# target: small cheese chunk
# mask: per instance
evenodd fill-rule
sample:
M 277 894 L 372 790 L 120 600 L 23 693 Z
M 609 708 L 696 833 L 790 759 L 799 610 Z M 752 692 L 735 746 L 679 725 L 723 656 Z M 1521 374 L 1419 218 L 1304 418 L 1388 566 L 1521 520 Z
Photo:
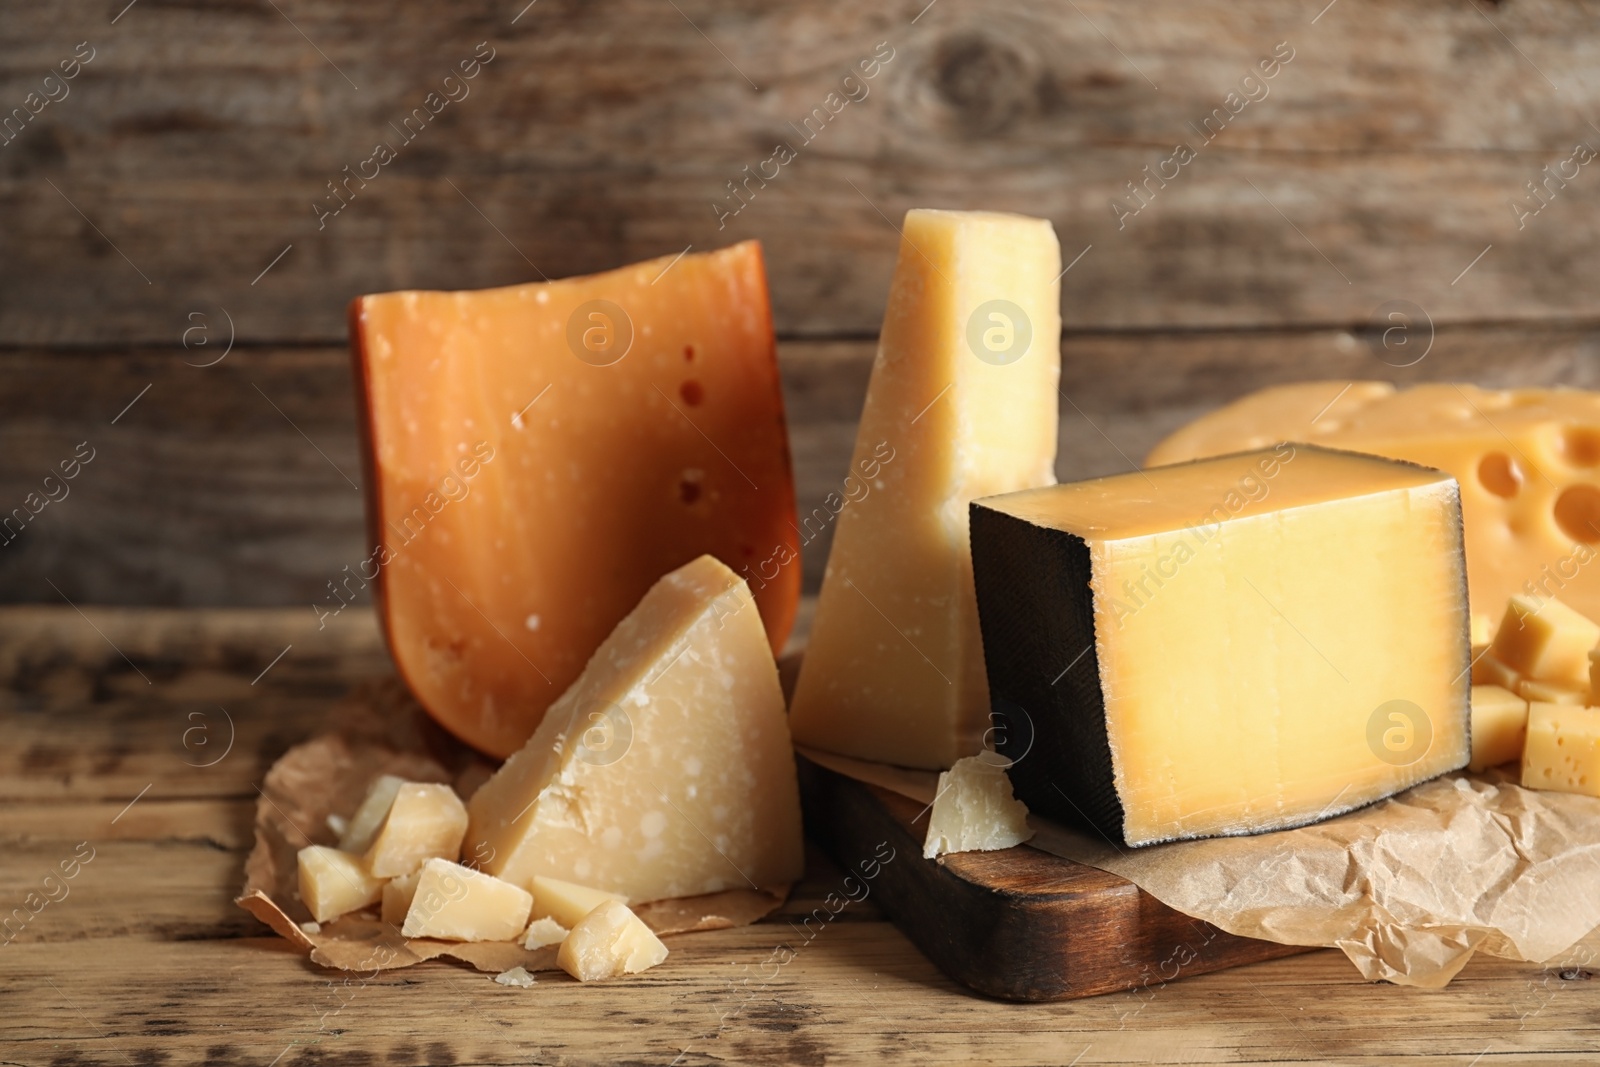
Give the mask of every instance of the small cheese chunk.
M 1359 807 L 1467 764 L 1469 757 L 1469 635 L 1460 513 L 1455 480 L 1437 471 L 1367 455 L 1286 444 L 1276 448 L 991 498 L 973 505 L 974 564 L 991 691 L 1009 726 L 996 737 L 1018 797 L 1035 813 L 1077 823 L 1131 845 L 1299 826 Z
M 420 869 L 415 872 L 389 880 L 383 887 L 381 917 L 384 922 L 398 927 L 403 924 L 411 906 L 421 874 Z
M 533 919 L 524 935 L 524 948 L 534 950 L 563 942 L 570 932 L 568 928 L 550 917 Z
M 1518 595 L 1511 598 L 1492 646 L 1492 656 L 1524 676 L 1544 681 L 1555 681 L 1587 686 L 1590 680 L 1588 654 L 1600 640 L 1600 626 L 1557 599 Z
M 1527 731 L 1522 764 L 1522 786 L 1529 788 L 1600 796 L 1600 708 L 1578 707 L 1533 702 L 1529 707 Z
M 1515 692 L 1525 679 L 1521 673 L 1506 665 L 1496 658 L 1491 647 L 1488 652 L 1475 660 L 1471 674 L 1473 684 L 1494 685 Z
M 358 854 L 364 854 L 370 846 L 400 787 L 406 783 L 404 779 L 391 775 L 382 775 L 372 782 L 365 797 L 341 834 L 338 846 L 342 850 Z
M 318 923 L 327 922 L 339 916 L 377 902 L 383 893 L 383 879 L 373 876 L 360 859 L 333 847 L 323 846 L 307 846 L 298 853 L 299 896 Z
M 517 966 L 496 975 L 493 980 L 498 984 L 505 986 L 520 988 L 532 988 L 536 983 L 536 979 L 523 966 Z
M 1600 648 L 1589 651 L 1589 665 L 1591 693 L 1590 700 L 1586 703 L 1590 706 L 1600 706 Z
M 621 894 L 604 891 L 547 876 L 536 875 L 530 880 L 534 903 L 532 914 L 535 918 L 549 918 L 569 930 L 598 905 L 608 900 L 618 900 L 625 904 L 629 901 Z
M 976 603 L 972 586 L 967 507 L 977 497 L 1053 483 L 1058 430 L 1060 248 L 1049 221 L 999 213 L 915 210 L 908 212 L 852 461 L 852 470 L 867 489 L 840 510 L 808 644 L 791 705 L 791 728 L 799 742 L 844 755 L 913 767 L 941 769 L 980 750 L 990 711 Z
M 796 769 L 777 670 L 756 606 L 744 582 L 715 558 L 705 555 L 664 576 L 603 643 L 576 683 L 556 702 L 527 745 L 470 798 L 469 854 L 487 857 L 483 869 L 526 886 L 537 876 L 556 877 L 644 902 L 795 881 L 804 865 Z
M 1471 760 L 1468 766 L 1472 771 L 1481 771 L 1519 758 L 1523 751 L 1528 715 L 1529 702 L 1520 696 L 1501 687 L 1489 685 L 1474 685 L 1471 690 Z
M 1525 701 L 1585 706 L 1589 704 L 1590 690 L 1588 685 L 1579 685 L 1563 682 L 1524 678 L 1517 683 L 1515 690 L 1516 694 Z
M 467 809 L 448 785 L 425 783 L 404 783 L 397 790 L 390 807 L 366 855 L 367 864 L 374 874 L 385 877 L 398 877 L 415 872 L 429 858 L 457 858 L 468 824 Z
M 1005 849 L 1026 841 L 1034 835 L 1027 823 L 1027 808 L 1015 798 L 1001 758 L 991 752 L 958 760 L 949 771 L 941 773 L 925 839 L 923 856 L 930 859 L 948 853 Z
M 401 931 L 406 938 L 425 937 L 464 941 L 513 941 L 520 937 L 526 928 L 532 904 L 531 894 L 516 885 L 450 861 L 434 858 L 423 865 L 411 906 Z
M 557 958 L 558 966 L 580 981 L 590 981 L 641 972 L 664 961 L 669 951 L 652 930 L 625 905 L 617 901 L 605 901 L 580 921 L 561 944 Z

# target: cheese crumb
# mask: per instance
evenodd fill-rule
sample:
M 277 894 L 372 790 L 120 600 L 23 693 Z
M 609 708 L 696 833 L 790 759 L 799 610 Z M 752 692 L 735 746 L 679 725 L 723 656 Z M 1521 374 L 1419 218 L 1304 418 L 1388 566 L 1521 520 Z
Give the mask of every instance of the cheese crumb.
M 941 772 L 923 851 L 925 859 L 955 852 L 997 850 L 1011 847 L 1030 839 L 1034 832 L 1027 825 L 1027 808 L 1014 797 L 1010 781 L 997 757 L 987 754 L 959 759 L 948 772 Z
M 534 950 L 562 942 L 570 933 L 569 929 L 550 917 L 541 917 L 533 921 L 527 929 L 524 940 L 524 949 Z
M 504 986 L 520 988 L 531 988 L 535 983 L 535 978 L 523 967 L 517 966 L 494 976 L 493 981 Z

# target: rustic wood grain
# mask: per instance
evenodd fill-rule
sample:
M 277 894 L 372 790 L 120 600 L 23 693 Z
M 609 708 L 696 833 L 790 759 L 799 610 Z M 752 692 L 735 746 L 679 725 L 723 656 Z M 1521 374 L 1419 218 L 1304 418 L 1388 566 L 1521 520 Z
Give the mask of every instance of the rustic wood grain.
M 341 346 L 237 349 L 215 366 L 197 369 L 195 352 L 135 348 L 61 353 L 31 349 L 0 353 L 0 510 L 17 506 L 82 441 L 97 451 L 59 503 L 48 504 L 15 541 L 0 546 L 0 601 L 194 605 L 297 605 L 314 621 L 313 603 L 329 605 L 327 583 L 363 558 L 360 480 L 347 356 Z M 1375 377 L 1396 380 L 1463 380 L 1489 385 L 1553 384 L 1600 389 L 1600 329 L 1586 324 L 1438 327 L 1426 359 L 1401 371 L 1378 360 L 1401 361 L 1366 330 L 1071 334 L 1064 340 L 1059 477 L 1072 480 L 1130 469 L 1160 438 L 1203 412 L 1266 384 L 1308 378 Z M 809 514 L 843 486 L 874 349 L 870 341 L 790 342 L 779 346 L 801 515 Z M 806 587 L 816 590 L 832 534 L 831 522 L 802 549 Z M 112 426 L 111 422 L 148 384 L 149 390 Z M 1412 341 L 1426 345 L 1426 327 Z
M 623 983 L 583 986 L 551 973 L 530 990 L 505 989 L 464 968 L 440 962 L 351 981 L 321 970 L 251 923 L 228 899 L 241 877 L 254 794 L 247 773 L 279 743 L 264 734 L 248 739 L 215 769 L 225 778 L 210 795 L 190 791 L 170 753 L 169 728 L 184 703 L 98 692 L 43 694 L 37 719 L 7 712 L 0 808 L 0 916 L 23 904 L 25 894 L 85 840 L 96 850 L 61 900 L 46 905 L 0 952 L 0 1061 L 32 1067 L 84 1067 L 103 1064 L 322 1067 L 331 1064 L 653 1064 L 913 1062 L 935 1064 L 1410 1064 L 1590 1064 L 1596 1039 L 1595 936 L 1550 968 L 1481 958 L 1440 993 L 1365 983 L 1338 953 L 1319 952 L 1077 1001 L 1021 1005 L 974 996 L 943 976 L 882 915 L 873 896 L 848 906 L 814 938 L 800 932 L 801 921 L 842 885 L 844 872 L 813 852 L 806 877 L 780 915 L 753 927 L 674 937 L 666 964 Z M 59 767 L 16 759 L 16 730 L 39 730 L 54 715 L 89 763 L 140 758 L 159 779 L 128 809 L 137 788 L 112 796 L 88 776 L 53 791 Z M 195 642 L 196 681 L 171 683 L 208 700 L 219 692 L 235 654 L 262 663 L 298 631 L 288 613 L 261 612 L 253 645 L 239 613 L 227 642 Z M 286 657 L 256 688 L 260 714 L 281 713 L 282 742 L 315 732 L 337 694 L 309 698 L 294 660 Z M 188 631 L 179 613 L 92 615 L 138 659 Z M 83 622 L 70 610 L 0 609 L 0 648 L 43 630 L 68 635 Z M 69 638 L 56 663 L 97 679 L 113 670 L 96 651 Z M 350 680 L 366 679 L 362 637 L 351 631 Z
M 631 0 L 376 5 L 145 0 L 132 9 L 52 0 L 8 11 L 0 106 L 19 107 L 81 40 L 96 50 L 63 99 L 46 106 L 0 155 L 0 344 L 175 343 L 198 311 L 220 324 L 225 307 L 246 340 L 331 342 L 343 335 L 343 303 L 358 293 L 406 287 L 477 287 L 600 269 L 753 236 L 767 243 L 779 329 L 785 334 L 866 335 L 877 330 L 901 213 L 911 206 L 990 207 L 1051 217 L 1068 256 L 1094 248 L 1064 281 L 1065 321 L 1083 329 L 1360 323 L 1387 298 L 1415 299 L 1441 322 L 1594 315 L 1600 177 L 1587 165 L 1521 230 L 1509 202 L 1582 141 L 1600 147 L 1594 0 L 1523 0 L 1494 6 L 1446 0 L 1346 0 L 1320 15 L 1321 3 L 1009 0 L 999 3 L 668 4 Z M 1193 131 L 1281 41 L 1295 56 L 1209 144 Z M 407 144 L 395 129 L 482 41 L 495 58 Z M 1199 155 L 1121 229 L 1109 204 L 1185 140 Z M 894 55 L 808 144 L 795 130 L 882 41 Z M 714 205 L 782 140 L 799 153 L 724 226 Z M 382 140 L 399 153 L 320 227 L 314 205 Z M 1491 243 L 1494 247 L 1458 285 L 1451 282 Z

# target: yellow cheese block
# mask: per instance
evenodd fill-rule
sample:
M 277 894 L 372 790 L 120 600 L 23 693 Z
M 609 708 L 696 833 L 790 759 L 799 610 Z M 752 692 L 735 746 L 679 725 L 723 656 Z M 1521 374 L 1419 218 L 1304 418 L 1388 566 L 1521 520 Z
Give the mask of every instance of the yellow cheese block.
M 523 938 L 523 947 L 529 950 L 534 950 L 552 945 L 558 944 L 569 935 L 570 930 L 552 918 L 540 917 L 532 920 Z
M 572 687 L 553 704 L 531 740 L 471 797 L 467 854 L 482 858 L 483 869 L 526 887 L 536 875 L 562 879 L 643 902 L 740 888 L 778 886 L 798 879 L 804 864 L 796 770 L 777 671 L 760 615 L 745 583 L 718 560 L 705 555 L 662 577 L 602 644 Z
M 1561 682 L 1587 687 L 1589 682 L 1589 653 L 1600 640 L 1600 626 L 1555 598 L 1513 595 L 1491 646 L 1491 654 L 1502 663 L 1526 677 L 1542 681 Z
M 1600 619 L 1600 566 L 1593 566 L 1600 540 L 1600 393 L 1556 389 L 1488 390 L 1469 385 L 1426 384 L 1399 391 L 1383 382 L 1316 381 L 1266 388 L 1198 419 L 1160 443 L 1146 459 L 1153 466 L 1292 440 L 1349 448 L 1416 462 L 1448 471 L 1460 481 L 1473 614 L 1485 625 L 1494 621 L 1511 595 L 1558 596 L 1584 615 Z
M 533 899 L 527 891 L 513 884 L 450 861 L 434 858 L 423 864 L 401 932 L 407 938 L 423 937 L 465 941 L 510 941 L 520 939 L 528 924 Z
M 549 918 L 569 930 L 598 905 L 608 900 L 619 900 L 626 905 L 628 899 L 620 894 L 608 892 L 550 877 L 535 875 L 531 880 L 534 903 L 532 914 L 535 919 Z
M 1529 707 L 1527 731 L 1522 764 L 1522 786 L 1529 788 L 1600 796 L 1600 708 L 1533 703 Z
M 413 873 L 391 879 L 383 885 L 381 901 L 381 916 L 383 921 L 399 928 L 403 923 L 414 899 L 421 872 L 420 868 Z
M 1277 448 L 991 498 L 973 506 L 974 563 L 991 688 L 1010 725 L 998 739 L 1018 796 L 1034 812 L 1090 825 L 1114 840 L 1140 845 L 1171 839 L 1245 833 L 1304 824 L 1370 803 L 1469 762 L 1469 634 L 1459 505 L 1455 481 L 1441 472 L 1365 455 L 1288 444 Z
M 381 775 L 371 783 L 362 802 L 350 819 L 339 841 L 339 849 L 359 854 L 366 852 L 389 810 L 401 786 L 406 784 L 404 779 L 391 775 Z
M 854 448 L 853 469 L 871 468 L 870 491 L 841 510 L 792 707 L 790 728 L 801 743 L 856 757 L 924 768 L 944 768 L 979 750 L 990 711 L 972 583 L 966 507 L 976 497 L 1053 483 L 1058 420 L 1060 251 L 1049 221 L 1010 215 L 917 210 L 908 212 L 876 358 Z
M 374 877 L 359 858 L 337 849 L 325 846 L 309 846 L 299 851 L 297 858 L 299 895 L 317 922 L 325 922 L 379 901 L 383 891 L 384 879 Z
M 925 859 L 950 853 L 1006 849 L 1029 840 L 1034 834 L 1027 822 L 1027 807 L 1016 800 L 1002 760 L 995 753 L 987 752 L 979 756 L 963 758 L 939 776 L 935 800 L 931 808 L 923 852 Z
M 1522 755 L 1528 719 L 1529 701 L 1497 685 L 1473 685 L 1471 691 L 1471 758 L 1468 769 L 1480 771 L 1517 759 Z
M 365 856 L 368 868 L 378 877 L 397 877 L 413 873 L 427 860 L 434 858 L 454 859 L 459 855 L 461 843 L 467 827 L 467 811 L 450 786 L 436 783 L 403 783 L 398 788 Z
M 666 946 L 627 906 L 618 901 L 608 900 L 593 910 L 576 925 L 561 943 L 557 958 L 558 965 L 579 981 L 590 981 L 641 972 L 664 961 L 668 954 Z
M 1515 693 L 1524 701 L 1562 704 L 1578 706 L 1585 706 L 1589 704 L 1590 690 L 1588 685 L 1579 686 L 1569 683 L 1527 678 L 1523 678 L 1516 684 Z
M 1487 653 L 1475 656 L 1471 674 L 1474 684 L 1494 685 L 1516 693 L 1526 679 L 1518 672 L 1501 662 L 1495 657 L 1491 648 Z

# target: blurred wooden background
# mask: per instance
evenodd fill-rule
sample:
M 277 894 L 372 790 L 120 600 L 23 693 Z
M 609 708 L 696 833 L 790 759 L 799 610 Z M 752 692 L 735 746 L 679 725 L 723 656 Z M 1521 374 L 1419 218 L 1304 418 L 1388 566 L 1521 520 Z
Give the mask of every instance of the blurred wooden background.
M 56 0 L 6 8 L 0 40 L 0 276 L 0 513 L 19 506 L 82 441 L 96 457 L 0 554 L 0 600 L 185 605 L 311 604 L 341 567 L 363 556 L 353 409 L 344 346 L 344 305 L 356 293 L 406 287 L 472 288 L 571 274 L 756 236 L 767 248 L 803 511 L 844 476 L 903 211 L 912 206 L 990 207 L 1051 217 L 1072 267 L 1063 279 L 1062 478 L 1125 470 L 1165 433 L 1201 411 L 1268 382 L 1329 376 L 1600 386 L 1600 160 L 1578 162 L 1600 149 L 1600 4 L 1570 0 L 1034 0 L 841 3 L 578 0 L 314 5 L 303 0 Z M 335 217 L 328 182 L 341 180 L 473 56 L 493 58 Z M 719 228 L 728 188 L 785 141 L 798 155 Z M 1389 301 L 1410 301 L 1410 329 L 1385 345 L 1375 312 Z M 1174 177 L 1130 192 L 1183 142 L 1195 151 Z M 847 92 L 855 96 L 806 143 L 795 128 Z M 893 50 L 872 80 L 843 84 L 853 66 Z M 1243 82 L 1261 60 L 1293 52 L 1270 80 Z M 814 587 L 828 544 L 819 538 L 805 561 Z M 1197 129 L 1214 110 L 1226 121 L 1210 141 Z M 66 82 L 60 64 L 93 54 Z

